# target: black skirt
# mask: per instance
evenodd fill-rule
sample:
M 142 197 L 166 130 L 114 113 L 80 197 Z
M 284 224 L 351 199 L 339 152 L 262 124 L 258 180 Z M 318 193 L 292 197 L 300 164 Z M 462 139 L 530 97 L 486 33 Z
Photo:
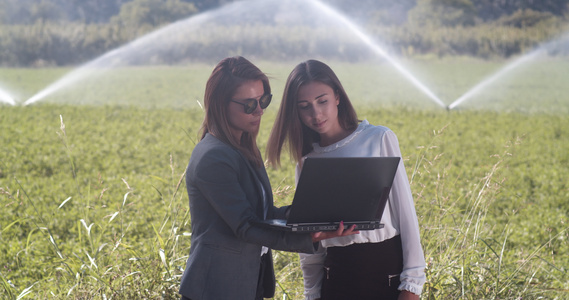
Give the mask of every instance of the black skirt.
M 324 265 L 325 271 L 321 292 L 321 300 L 372 299 L 397 299 L 399 292 L 398 287 L 400 283 L 399 275 L 402 271 L 403 265 L 401 238 L 397 236 L 379 243 L 354 244 L 343 247 L 327 247 L 327 254 Z

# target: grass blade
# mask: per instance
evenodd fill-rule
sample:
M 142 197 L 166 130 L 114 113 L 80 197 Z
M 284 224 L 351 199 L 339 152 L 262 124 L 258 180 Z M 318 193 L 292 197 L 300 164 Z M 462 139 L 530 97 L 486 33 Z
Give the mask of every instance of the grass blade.
M 67 199 L 62 202 L 58 208 L 59 209 L 65 205 L 68 201 L 72 199 L 72 197 L 68 197 Z

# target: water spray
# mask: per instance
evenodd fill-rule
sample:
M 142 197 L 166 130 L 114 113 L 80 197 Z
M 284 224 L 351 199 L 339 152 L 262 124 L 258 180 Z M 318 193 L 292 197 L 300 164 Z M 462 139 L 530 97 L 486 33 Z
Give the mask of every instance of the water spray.
M 7 103 L 11 105 L 16 105 L 16 103 L 14 99 L 6 92 L 1 89 L 0 90 L 0 103 L 2 102 Z
M 445 109 L 446 104 L 443 102 L 429 89 L 399 63 L 384 50 L 366 34 L 351 21 L 328 5 L 326 5 L 319 0 L 309 1 L 339 20 L 361 39 L 369 47 L 377 54 L 383 57 L 418 88 L 437 104 Z
M 569 34 L 566 33 L 559 38 L 555 39 L 540 46 L 536 49 L 524 55 L 508 64 L 500 70 L 493 75 L 487 78 L 479 83 L 464 94 L 448 106 L 448 109 L 453 109 L 462 103 L 467 100 L 487 86 L 492 83 L 493 83 L 501 77 L 522 65 L 529 62 L 538 56 L 546 53 L 548 49 L 558 47 L 558 41 L 569 41 Z
M 158 56 L 159 52 L 163 50 L 168 53 L 169 48 L 181 48 L 186 46 L 176 44 L 177 40 L 173 37 L 183 34 L 187 36 L 189 30 L 198 32 L 204 28 L 204 23 L 213 20 L 217 17 L 224 20 L 233 20 L 224 16 L 239 14 L 252 14 L 253 19 L 259 19 L 255 12 L 249 8 L 255 7 L 260 11 L 267 11 L 262 8 L 271 5 L 279 5 L 284 9 L 294 4 L 305 6 L 309 5 L 314 8 L 318 17 L 326 17 L 326 21 L 332 21 L 339 24 L 348 31 L 350 36 L 354 36 L 371 49 L 373 53 L 382 57 L 399 71 L 408 80 L 437 104 L 444 108 L 446 105 L 431 91 L 367 35 L 346 17 L 320 1 L 306 1 L 300 0 L 285 4 L 280 1 L 252 0 L 254 1 L 241 1 L 226 5 L 214 10 L 205 12 L 174 23 L 150 33 L 126 45 L 111 51 L 92 61 L 80 66 L 27 100 L 23 105 L 29 105 L 43 99 L 57 91 L 72 85 L 88 76 L 101 73 L 114 67 L 147 62 L 153 56 Z M 287 13 L 291 14 L 293 19 L 301 17 L 296 11 L 282 11 L 281 20 L 287 20 Z M 182 41 L 187 42 L 189 38 L 183 37 Z M 245 57 L 248 53 L 239 53 Z
M 73 84 L 91 76 L 102 73 L 116 67 L 129 65 L 132 61 L 141 60 L 148 60 L 140 57 L 145 55 L 149 49 L 158 44 L 165 44 L 163 43 L 158 43 L 154 40 L 164 36 L 174 36 L 183 31 L 180 28 L 189 24 L 201 23 L 211 15 L 208 11 L 192 17 L 187 19 L 175 22 L 165 27 L 147 34 L 125 45 L 110 51 L 93 60 L 82 65 L 48 86 L 24 102 L 25 106 L 35 103 L 60 90 L 69 87 Z
M 492 83 L 493 83 L 499 78 L 510 72 L 521 65 L 531 60 L 535 57 L 543 53 L 544 51 L 543 49 L 539 49 L 534 51 L 515 60 L 509 64 L 493 75 L 487 78 L 476 85 L 448 106 L 447 109 L 453 109 L 457 106 L 481 91 L 487 86 Z

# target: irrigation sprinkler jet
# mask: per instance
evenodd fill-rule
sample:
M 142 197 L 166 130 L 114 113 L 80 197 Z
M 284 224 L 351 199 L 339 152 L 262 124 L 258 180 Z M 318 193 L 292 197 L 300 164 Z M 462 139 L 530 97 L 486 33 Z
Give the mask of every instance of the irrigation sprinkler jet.
M 414 85 L 424 93 L 437 104 L 442 107 L 446 107 L 446 104 L 441 101 L 436 95 L 399 63 L 375 42 L 356 25 L 346 17 L 335 10 L 331 7 L 323 3 L 319 0 L 309 2 L 319 7 L 328 14 L 333 16 L 339 20 L 352 31 L 369 47 L 377 54 L 381 56 L 391 64 L 410 81 Z
M 0 90 L 0 102 L 2 102 L 7 103 L 13 106 L 17 104 L 16 103 L 14 99 L 6 92 L 1 89 Z
M 448 106 L 448 109 L 453 109 L 479 92 L 489 85 L 513 70 L 522 65 L 530 62 L 537 57 L 541 55 L 546 54 L 548 50 L 553 50 L 556 48 L 561 47 L 562 50 L 566 51 L 569 43 L 569 33 L 565 33 L 558 38 L 549 41 L 539 46 L 535 49 L 508 64 L 493 75 L 480 82 Z
M 447 107 L 437 96 L 391 56 L 350 20 L 345 16 L 318 0 L 311 1 L 297 0 L 290 0 L 285 3 L 281 0 L 250 0 L 231 3 L 214 10 L 204 12 L 176 22 L 141 37 L 136 40 L 109 52 L 77 68 L 24 102 L 25 106 L 41 100 L 57 91 L 75 84 L 86 77 L 114 68 L 127 65 L 132 63 L 136 64 L 148 62 L 153 57 L 159 57 L 162 51 L 167 54 L 172 52 L 172 49 L 182 49 L 188 45 L 175 44 L 188 41 L 188 34 L 199 33 L 205 22 L 213 22 L 219 19 L 225 22 L 235 20 L 230 16 L 239 15 L 246 15 L 256 20 L 267 18 L 267 11 L 276 14 L 268 19 L 273 21 L 286 22 L 292 20 L 301 20 L 306 17 L 298 12 L 307 13 L 311 10 L 316 17 L 326 17 L 326 22 L 333 22 L 338 24 L 360 40 L 376 54 L 382 57 L 416 87 L 441 107 Z M 296 6 L 301 9 L 286 11 L 286 7 Z M 247 56 L 248 52 L 239 54 Z M 275 6 L 282 7 L 276 10 Z M 235 25 L 242 25 L 240 22 Z
M 481 91 L 486 87 L 497 80 L 501 77 L 510 72 L 521 65 L 531 60 L 544 52 L 544 49 L 538 49 L 513 61 L 509 64 L 504 67 L 493 75 L 485 79 L 476 85 L 448 106 L 447 110 L 453 109 L 462 103 Z

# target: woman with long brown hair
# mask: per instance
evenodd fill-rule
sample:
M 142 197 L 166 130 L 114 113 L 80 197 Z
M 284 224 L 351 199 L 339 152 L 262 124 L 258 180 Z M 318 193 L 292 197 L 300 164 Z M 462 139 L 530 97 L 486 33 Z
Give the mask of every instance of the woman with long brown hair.
M 382 220 L 384 228 L 362 232 L 358 235 L 334 238 L 320 242 L 322 247 L 316 254 L 300 254 L 301 266 L 303 271 L 306 299 L 359 299 L 418 299 L 425 281 L 425 262 L 420 240 L 418 223 L 409 182 L 401 159 Z M 267 147 L 268 161 L 278 167 L 283 147 L 287 144 L 291 156 L 297 163 L 297 179 L 301 171 L 304 158 L 315 157 L 401 156 L 397 137 L 389 128 L 382 126 L 372 126 L 366 119 L 360 122 L 348 96 L 338 78 L 329 66 L 317 60 L 309 60 L 297 65 L 288 77 L 279 111 Z
M 244 57 L 230 57 L 219 62 L 208 79 L 204 99 L 205 116 L 202 126 L 201 141 L 194 147 L 186 173 L 186 182 L 190 205 L 192 235 L 190 252 L 179 291 L 183 299 L 203 300 L 212 299 L 258 299 L 274 297 L 275 279 L 270 248 L 279 250 L 312 253 L 318 248 L 317 242 L 325 238 L 354 234 L 353 228 L 345 230 L 342 225 L 336 232 L 305 234 L 275 231 L 258 225 L 258 220 L 273 218 L 285 218 L 287 206 L 278 208 L 273 205 L 272 190 L 256 141 L 263 111 L 271 102 L 271 90 L 267 76 Z

